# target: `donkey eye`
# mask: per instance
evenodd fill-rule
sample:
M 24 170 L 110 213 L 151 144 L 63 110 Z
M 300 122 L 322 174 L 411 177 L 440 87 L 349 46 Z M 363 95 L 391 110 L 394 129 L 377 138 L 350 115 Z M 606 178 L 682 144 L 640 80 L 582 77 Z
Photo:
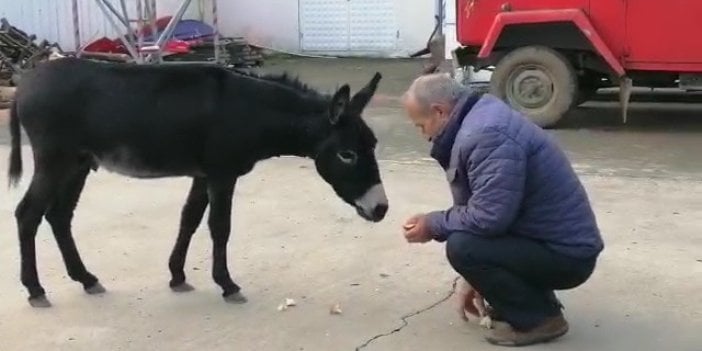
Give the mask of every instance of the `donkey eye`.
M 337 156 L 343 163 L 351 165 L 351 164 L 355 164 L 357 160 L 357 155 L 355 152 L 348 150 L 344 150 L 346 151 L 341 151 L 337 153 Z

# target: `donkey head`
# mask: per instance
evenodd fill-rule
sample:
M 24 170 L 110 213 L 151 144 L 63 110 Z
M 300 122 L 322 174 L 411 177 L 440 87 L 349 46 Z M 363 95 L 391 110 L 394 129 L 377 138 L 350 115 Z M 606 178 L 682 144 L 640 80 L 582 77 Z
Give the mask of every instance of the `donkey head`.
M 332 186 L 337 195 L 347 203 L 355 207 L 359 215 L 366 220 L 378 222 L 384 218 L 388 208 L 388 201 L 383 187 L 375 154 L 377 140 L 373 132 L 363 120 L 361 116 L 364 109 L 375 93 L 378 83 L 381 78 L 380 73 L 376 73 L 369 83 L 351 98 L 349 85 L 344 85 L 336 91 L 331 100 L 328 111 L 329 133 L 322 141 L 318 147 L 315 162 L 316 168 L 321 177 Z

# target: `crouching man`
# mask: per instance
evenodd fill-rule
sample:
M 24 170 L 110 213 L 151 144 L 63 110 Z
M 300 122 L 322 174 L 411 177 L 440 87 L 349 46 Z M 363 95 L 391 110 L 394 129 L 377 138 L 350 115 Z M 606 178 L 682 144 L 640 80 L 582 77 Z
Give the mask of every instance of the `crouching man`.
M 553 290 L 571 289 L 584 283 L 592 274 L 598 256 L 604 246 L 587 194 L 563 151 L 547 133 L 498 98 L 488 94 L 482 95 L 474 94 L 445 74 L 431 74 L 416 79 L 404 95 L 403 104 L 411 121 L 432 144 L 431 155 L 445 171 L 454 202 L 452 208 L 413 216 L 404 225 L 406 240 L 413 243 L 424 243 L 433 240 L 446 243 L 446 254 L 451 265 L 469 284 L 463 302 L 482 296 L 489 305 L 488 311 L 493 327 L 485 338 L 496 345 L 522 346 L 552 340 L 566 333 L 569 327 Z M 469 312 L 472 306 L 465 306 Z

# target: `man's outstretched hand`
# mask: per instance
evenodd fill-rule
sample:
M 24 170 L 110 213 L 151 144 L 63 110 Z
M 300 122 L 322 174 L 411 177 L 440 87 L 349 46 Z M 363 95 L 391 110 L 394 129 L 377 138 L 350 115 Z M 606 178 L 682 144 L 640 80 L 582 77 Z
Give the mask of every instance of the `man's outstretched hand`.
M 433 237 L 429 229 L 426 218 L 425 214 L 419 214 L 409 218 L 403 226 L 404 231 L 404 235 L 406 239 L 409 243 L 425 243 L 431 241 Z

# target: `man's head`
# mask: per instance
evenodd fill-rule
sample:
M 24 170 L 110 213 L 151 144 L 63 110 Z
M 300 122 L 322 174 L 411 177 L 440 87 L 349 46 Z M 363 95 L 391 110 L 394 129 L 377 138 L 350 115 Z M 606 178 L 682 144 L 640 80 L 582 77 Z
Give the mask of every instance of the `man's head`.
M 405 93 L 403 97 L 403 105 L 410 119 L 416 127 L 420 129 L 422 135 L 430 141 L 434 139 L 444 128 L 457 101 L 468 88 L 454 80 L 449 74 L 443 73 L 436 73 L 422 76 L 414 80 L 414 81 Z

